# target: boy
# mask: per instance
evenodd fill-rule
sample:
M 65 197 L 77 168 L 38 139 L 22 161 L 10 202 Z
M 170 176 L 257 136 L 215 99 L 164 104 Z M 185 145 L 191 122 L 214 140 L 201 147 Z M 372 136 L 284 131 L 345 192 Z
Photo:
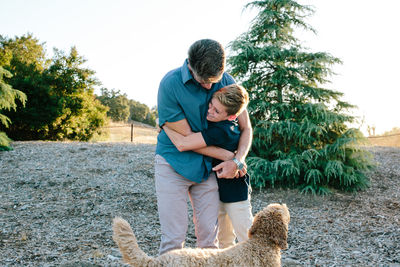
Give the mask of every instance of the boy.
M 162 128 L 179 151 L 184 151 L 193 150 L 213 145 L 226 149 L 233 152 L 237 150 L 240 134 L 236 118 L 246 107 L 249 101 L 247 92 L 244 88 L 236 84 L 232 84 L 224 87 L 214 93 L 209 105 L 207 116 L 208 128 L 200 132 L 194 133 L 184 136 L 172 130 L 166 126 Z M 247 231 L 251 226 L 253 219 L 249 195 L 250 184 L 249 175 L 243 177 L 226 179 L 222 178 L 217 179 L 219 188 L 220 204 L 218 219 L 219 226 L 218 239 L 220 248 L 225 248 L 235 244 L 235 237 L 239 242 L 247 240 Z M 213 167 L 222 161 L 213 158 Z

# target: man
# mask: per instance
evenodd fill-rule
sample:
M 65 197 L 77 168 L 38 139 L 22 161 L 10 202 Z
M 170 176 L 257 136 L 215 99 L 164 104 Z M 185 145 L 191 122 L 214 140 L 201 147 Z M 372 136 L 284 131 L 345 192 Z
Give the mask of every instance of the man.
M 243 111 L 238 118 L 241 135 L 236 155 L 229 151 L 216 147 L 207 147 L 192 151 L 179 152 L 162 130 L 158 137 L 155 161 L 155 178 L 158 207 L 162 235 L 159 253 L 162 254 L 170 250 L 183 247 L 188 226 L 187 197 L 189 195 L 193 209 L 193 218 L 197 240 L 197 246 L 203 248 L 216 248 L 217 223 L 219 196 L 215 174 L 212 170 L 211 157 L 226 160 L 212 169 L 218 173 L 218 177 L 225 178 L 235 177 L 246 172 L 244 161 L 250 146 L 252 133 L 250 122 L 247 111 Z M 201 131 L 207 127 L 206 116 L 209 102 L 214 92 L 225 86 L 235 83 L 233 78 L 228 74 L 224 72 L 225 62 L 225 53 L 223 47 L 218 42 L 208 39 L 196 41 L 189 49 L 188 58 L 180 68 L 170 71 L 161 81 L 158 93 L 159 126 L 165 125 L 183 135 Z

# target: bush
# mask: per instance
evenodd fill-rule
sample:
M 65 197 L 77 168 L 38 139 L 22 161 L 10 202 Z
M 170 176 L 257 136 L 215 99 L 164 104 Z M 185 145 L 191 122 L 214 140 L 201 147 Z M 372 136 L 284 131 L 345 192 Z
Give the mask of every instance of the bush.
M 6 114 L 14 123 L 4 131 L 12 138 L 16 140 L 27 140 L 38 139 L 61 140 L 65 139 L 80 140 L 87 140 L 106 122 L 106 107 L 96 100 L 93 93 L 93 87 L 98 84 L 93 71 L 81 66 L 87 61 L 78 55 L 77 49 L 73 47 L 68 55 L 59 50 L 55 49 L 53 59 L 47 59 L 43 45 L 31 35 L 27 35 L 13 39 L 0 38 L 0 54 L 4 56 L 1 61 L 5 68 L 11 72 L 13 76 L 6 79 L 7 83 L 25 93 L 28 100 L 25 106 L 17 105 L 14 111 L 7 111 Z
M 304 23 L 304 18 L 313 13 L 309 6 L 303 6 L 291 0 L 264 0 L 250 3 L 246 6 L 257 8 L 259 12 L 249 30 L 230 44 L 231 54 L 228 59 L 231 74 L 249 91 L 250 101 L 248 108 L 254 131 L 252 147 L 247 161 L 248 169 L 255 187 L 275 186 L 298 187 L 303 193 L 326 194 L 333 188 L 349 191 L 354 191 L 365 188 L 369 181 L 366 174 L 373 166 L 372 159 L 369 153 L 361 148 L 364 138 L 358 129 L 349 128 L 347 125 L 357 120 L 347 112 L 356 107 L 341 100 L 342 93 L 321 87 L 332 73 L 329 67 L 342 61 L 324 52 L 311 53 L 302 49 L 300 43 L 293 34 L 296 27 L 313 31 L 312 27 Z

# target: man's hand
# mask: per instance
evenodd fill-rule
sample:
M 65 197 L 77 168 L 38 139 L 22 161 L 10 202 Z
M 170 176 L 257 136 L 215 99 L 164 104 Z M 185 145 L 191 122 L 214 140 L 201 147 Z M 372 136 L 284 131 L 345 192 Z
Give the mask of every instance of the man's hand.
M 234 160 L 229 160 L 221 163 L 214 167 L 212 170 L 217 172 L 216 173 L 218 178 L 236 178 L 244 176 L 247 172 L 247 166 L 244 162 L 244 166 L 243 169 L 239 171 L 237 166 L 235 162 L 232 161 Z
M 244 168 L 243 166 L 242 170 L 239 170 L 239 177 L 242 177 L 247 174 L 247 165 L 244 161 L 243 165 L 244 163 Z M 237 176 L 236 178 L 238 178 Z

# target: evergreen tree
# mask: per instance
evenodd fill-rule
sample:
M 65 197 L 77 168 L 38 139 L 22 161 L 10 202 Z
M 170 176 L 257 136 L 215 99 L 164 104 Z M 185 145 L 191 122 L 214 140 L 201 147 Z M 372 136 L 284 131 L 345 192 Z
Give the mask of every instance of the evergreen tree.
M 12 77 L 6 77 L 5 81 L 13 87 L 25 93 L 27 97 L 27 101 L 25 106 L 19 105 L 13 110 L 3 112 L 14 122 L 6 130 L 7 134 L 15 140 L 25 140 L 44 139 L 43 134 L 43 128 L 57 118 L 61 113 L 61 107 L 57 97 L 53 94 L 49 83 L 49 79 L 44 72 L 49 65 L 50 61 L 46 59 L 44 46 L 35 38 L 31 35 L 17 37 L 10 39 L 0 36 L 0 64 L 12 74 Z
M 7 71 L 0 66 L 0 126 L 2 125 L 7 128 L 11 122 L 9 118 L 1 113 L 1 110 L 8 109 L 6 110 L 11 110 L 11 109 L 15 110 L 17 106 L 16 101 L 17 99 L 24 105 L 26 101 L 26 95 L 22 92 L 18 90 L 12 88 L 9 84 L 5 83 L 3 77 L 11 78 L 11 73 Z M 7 136 L 5 133 L 0 131 L 0 150 L 8 150 L 10 149 L 9 145 L 11 140 Z
M 364 137 L 359 130 L 346 126 L 356 120 L 349 112 L 354 106 L 341 100 L 343 94 L 338 91 L 323 88 L 332 72 L 330 68 L 333 64 L 342 63 L 339 59 L 323 52 L 312 53 L 303 48 L 294 34 L 295 29 L 314 31 L 312 27 L 303 20 L 314 12 L 311 7 L 301 5 L 291 0 L 263 0 L 249 3 L 246 7 L 257 8 L 259 11 L 248 30 L 230 44 L 231 56 L 227 59 L 231 74 L 248 90 L 250 98 L 248 109 L 254 130 L 253 143 L 247 162 L 254 185 L 258 187 L 280 185 L 278 186 L 298 187 L 304 192 L 323 194 L 330 192 L 330 188 L 352 191 L 365 188 L 368 184 L 367 170 L 372 167 L 370 155 L 359 146 Z

